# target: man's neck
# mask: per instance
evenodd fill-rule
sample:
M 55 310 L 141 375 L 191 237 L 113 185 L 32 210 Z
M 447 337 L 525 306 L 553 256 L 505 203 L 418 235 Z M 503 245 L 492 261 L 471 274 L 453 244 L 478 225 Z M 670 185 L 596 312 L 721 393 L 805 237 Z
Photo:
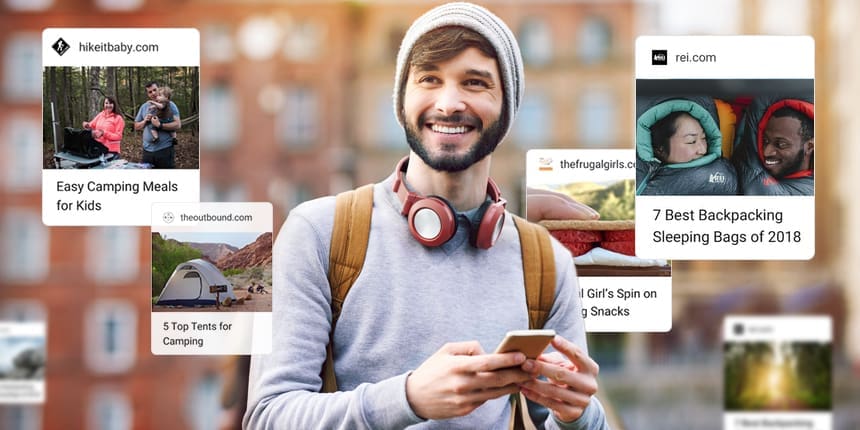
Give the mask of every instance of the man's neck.
M 406 174 L 406 179 L 410 187 L 415 191 L 425 196 L 434 195 L 443 197 L 449 201 L 457 211 L 465 211 L 480 206 L 486 198 L 491 156 L 487 157 L 463 171 L 457 172 L 445 172 L 435 170 L 423 162 L 417 154 L 411 151 Z

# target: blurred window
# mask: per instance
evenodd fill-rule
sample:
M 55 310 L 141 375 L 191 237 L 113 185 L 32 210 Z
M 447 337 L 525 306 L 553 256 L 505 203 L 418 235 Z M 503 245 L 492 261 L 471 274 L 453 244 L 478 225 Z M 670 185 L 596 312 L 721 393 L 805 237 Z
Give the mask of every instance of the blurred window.
M 315 197 L 312 188 L 306 184 L 302 183 L 293 183 L 290 188 L 292 199 L 287 203 L 291 205 L 290 209 L 304 202 L 312 199 Z
M 95 2 L 98 7 L 103 10 L 108 11 L 133 11 L 139 9 L 143 4 L 145 0 L 96 0 Z
M 4 98 L 18 101 L 37 102 L 41 99 L 42 83 L 41 56 L 41 41 L 39 33 L 12 33 L 6 42 L 4 51 L 3 74 L 3 92 Z
M 41 302 L 34 300 L 27 300 L 5 299 L 0 306 L 0 321 L 31 322 L 42 322 L 46 320 L 47 315 L 44 307 Z
M 2 429 L 15 430 L 40 430 L 42 427 L 41 422 L 42 412 L 42 408 L 37 406 L 25 406 L 3 405 L 0 408 L 0 421 Z
M 89 409 L 89 424 L 87 428 L 95 430 L 128 430 L 132 428 L 133 419 L 132 415 L 133 411 L 129 400 L 125 394 L 119 391 L 112 389 L 97 389 L 91 397 Z
M 200 116 L 201 120 L 200 135 L 200 140 L 205 149 L 217 150 L 232 146 L 238 138 L 239 124 L 242 120 L 239 100 L 231 87 L 222 82 L 213 84 L 209 86 L 204 86 L 201 101 L 201 109 Z
M 27 12 L 42 11 L 48 8 L 53 4 L 53 0 L 5 0 L 5 4 L 10 10 L 18 12 Z
M 382 61 L 389 64 L 394 64 L 396 61 L 400 46 L 407 30 L 399 23 L 390 27 L 386 35 L 385 45 L 387 49 L 383 52 L 384 57 Z
M 784 34 L 800 34 L 802 35 L 810 33 L 811 18 L 810 3 L 808 0 L 764 0 L 762 6 L 761 13 L 758 14 L 761 20 L 760 29 L 762 34 L 773 34 L 777 35 Z
M 240 183 L 226 184 L 228 185 L 212 184 L 207 182 L 202 184 L 201 185 L 201 197 L 200 201 L 207 202 L 242 202 L 247 201 L 247 194 L 246 187 Z
M 140 266 L 139 255 L 139 230 L 135 227 L 112 227 L 89 227 L 87 242 L 87 257 L 86 262 L 89 275 L 95 280 L 101 283 L 116 283 L 133 280 L 137 277 Z
M 42 134 L 40 122 L 21 115 L 11 115 L 2 127 L 3 144 L 7 147 L 5 153 L 16 155 L 12 157 L 4 157 L 3 162 L 5 173 L 6 189 L 12 192 L 32 192 L 40 189 L 41 179 L 41 171 L 33 167 L 42 164 L 41 136 Z M 48 140 L 52 142 L 51 135 Z
M 220 378 L 213 374 L 207 373 L 198 380 L 192 387 L 187 406 L 188 419 L 192 424 L 193 429 L 200 430 L 206 430 L 218 428 L 217 422 L 221 408 L 220 397 L 221 397 L 222 385 Z
M 258 61 L 268 60 L 276 53 L 281 45 L 283 37 L 283 29 L 281 24 L 269 16 L 265 16 L 257 15 L 244 20 L 238 29 L 237 36 L 238 45 L 242 53 L 251 60 Z
M 581 62 L 588 65 L 594 64 L 606 61 L 611 53 L 612 43 L 612 29 L 609 23 L 603 18 L 591 16 L 585 19 L 584 23 L 580 27 L 578 34 L 577 46 L 578 50 L 578 57 Z
M 325 55 L 325 42 L 326 29 L 324 25 L 312 21 L 304 20 L 296 23 L 288 28 L 283 53 L 288 60 L 296 62 L 311 62 Z
M 516 140 L 517 145 L 522 148 L 539 148 L 551 146 L 549 131 L 551 126 L 551 115 L 549 109 L 549 104 L 545 95 L 538 91 L 532 91 L 526 93 L 515 122 L 514 121 L 513 136 Z
M 3 251 L 1 279 L 10 282 L 36 282 L 41 280 L 48 274 L 50 237 L 48 229 L 42 224 L 40 214 L 37 210 L 6 207 L 2 225 L 0 229 Z
M 202 46 L 201 51 L 205 60 L 215 63 L 227 63 L 235 59 L 236 49 L 231 29 L 228 25 L 221 23 L 207 25 L 203 27 L 201 33 L 201 42 Z
M 688 34 L 699 35 L 729 35 L 742 33 L 743 16 L 748 13 L 748 3 L 741 0 L 702 1 L 676 0 L 662 0 L 656 6 L 656 30 L 651 33 L 674 35 Z
M 278 118 L 279 137 L 285 146 L 298 148 L 311 146 L 319 137 L 319 126 L 320 110 L 319 95 L 314 88 L 306 86 L 290 86 L 285 91 L 285 106 Z
M 552 42 L 553 40 L 550 28 L 542 18 L 531 17 L 524 20 L 520 27 L 519 38 L 521 45 L 523 59 L 526 64 L 534 66 L 544 66 L 552 60 Z
M 397 120 L 394 111 L 391 93 L 387 91 L 382 91 L 377 99 L 376 107 L 377 125 L 378 123 L 377 132 L 373 135 L 377 142 L 371 142 L 373 145 L 390 148 L 404 148 L 406 144 L 404 130 Z
M 136 352 L 137 318 L 136 309 L 129 302 L 118 300 L 98 300 L 90 306 L 86 315 L 85 336 L 85 343 L 84 349 L 88 366 L 93 373 L 120 373 L 129 370 L 134 364 Z
M 616 131 L 618 127 L 616 120 L 617 103 L 610 91 L 591 89 L 585 91 L 580 97 L 577 111 L 578 121 L 577 135 L 575 140 L 586 146 L 600 146 L 612 143 L 616 138 Z

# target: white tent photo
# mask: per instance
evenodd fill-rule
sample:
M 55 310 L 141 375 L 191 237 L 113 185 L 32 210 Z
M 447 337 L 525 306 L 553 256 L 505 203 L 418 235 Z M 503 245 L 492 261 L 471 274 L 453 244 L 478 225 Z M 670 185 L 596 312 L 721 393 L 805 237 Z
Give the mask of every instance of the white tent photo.
M 233 286 L 223 275 L 219 269 L 209 262 L 202 259 L 194 259 L 179 264 L 173 272 L 158 298 L 156 305 L 178 305 L 182 306 L 215 305 L 218 299 L 215 292 L 210 292 L 210 287 L 217 286 L 226 286 L 228 291 L 220 293 L 220 301 L 228 297 L 235 301 L 236 297 L 233 291 Z

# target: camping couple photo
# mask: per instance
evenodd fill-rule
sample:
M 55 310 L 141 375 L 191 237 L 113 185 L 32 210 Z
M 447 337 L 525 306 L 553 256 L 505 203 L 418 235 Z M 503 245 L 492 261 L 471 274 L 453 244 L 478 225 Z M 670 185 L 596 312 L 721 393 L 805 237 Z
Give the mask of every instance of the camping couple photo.
M 93 168 L 136 169 L 145 168 L 168 169 L 199 169 L 199 67 L 112 67 L 84 66 L 79 67 L 45 67 L 43 74 L 43 168 Z
M 152 311 L 159 312 L 272 312 L 272 233 L 152 232 Z

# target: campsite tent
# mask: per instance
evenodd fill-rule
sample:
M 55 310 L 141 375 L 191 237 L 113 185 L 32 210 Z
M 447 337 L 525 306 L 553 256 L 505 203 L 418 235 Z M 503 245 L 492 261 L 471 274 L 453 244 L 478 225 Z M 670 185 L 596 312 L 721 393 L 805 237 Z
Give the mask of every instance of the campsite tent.
M 184 306 L 205 305 L 216 305 L 216 293 L 210 293 L 210 286 L 227 285 L 227 292 L 220 293 L 220 299 L 224 300 L 227 296 L 236 300 L 232 285 L 214 265 L 202 259 L 195 259 L 181 263 L 177 266 L 160 294 L 156 304 L 161 305 L 180 305 Z

